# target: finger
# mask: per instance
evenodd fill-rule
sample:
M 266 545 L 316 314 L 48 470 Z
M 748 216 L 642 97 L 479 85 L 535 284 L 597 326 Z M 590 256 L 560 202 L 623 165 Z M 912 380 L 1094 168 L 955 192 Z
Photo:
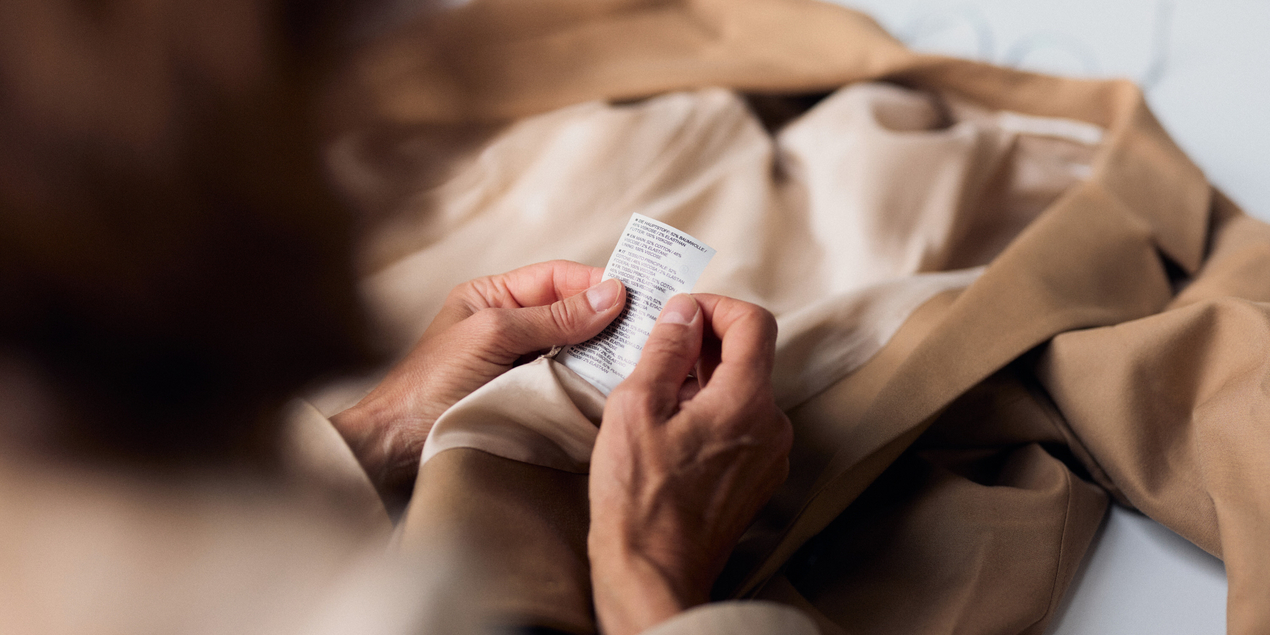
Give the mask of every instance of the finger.
M 478 308 L 516 308 L 548 305 L 581 293 L 598 283 L 603 275 L 603 269 L 565 260 L 555 260 L 526 266 L 506 273 L 474 280 L 471 289 L 475 296 L 468 298 L 479 304 Z
M 764 390 L 770 387 L 771 374 L 774 363 L 777 328 L 775 319 L 770 312 L 756 305 L 727 297 L 708 294 L 695 294 L 709 328 L 718 339 L 717 366 L 712 359 L 707 365 L 714 365 L 713 369 L 703 369 L 708 375 L 706 387 L 718 383 L 720 388 L 749 391 Z
M 595 336 L 619 315 L 625 303 L 625 288 L 617 279 L 610 279 L 565 299 L 541 306 L 507 309 L 489 309 L 475 315 L 459 327 L 476 329 L 487 334 L 490 349 L 511 357 L 509 364 L 521 355 L 561 345 L 576 344 Z
M 478 278 L 455 287 L 448 296 L 441 310 L 428 330 L 430 333 L 443 331 L 483 309 L 490 308 L 516 308 L 548 305 L 582 293 L 602 280 L 603 269 L 565 260 L 555 260 L 526 266 L 503 274 Z
M 643 346 L 640 359 L 635 369 L 624 383 L 630 384 L 627 388 L 643 392 L 662 408 L 671 411 L 678 405 L 680 388 L 696 364 L 700 352 L 704 322 L 703 314 L 698 304 L 691 295 L 681 294 L 672 297 L 665 305 L 649 337 Z

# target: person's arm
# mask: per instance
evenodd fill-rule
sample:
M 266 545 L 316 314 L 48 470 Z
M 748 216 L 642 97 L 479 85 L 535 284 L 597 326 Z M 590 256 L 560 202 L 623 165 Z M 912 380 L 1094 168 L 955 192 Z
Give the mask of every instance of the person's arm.
M 456 287 L 417 345 L 370 394 L 353 407 L 332 417 L 332 421 L 354 452 L 381 495 L 393 497 L 413 486 L 423 446 L 434 421 L 449 407 L 490 380 L 507 371 L 523 356 L 559 345 L 576 344 L 595 336 L 622 311 L 626 291 L 618 280 L 601 281 L 602 269 L 565 261 L 552 261 L 524 267 L 504 274 L 480 278 Z
M 666 305 L 646 344 L 635 372 L 610 395 L 592 459 L 589 484 L 591 523 L 588 540 L 596 612 L 604 634 L 627 635 L 642 632 L 708 600 L 708 593 L 727 556 L 753 517 L 786 477 L 792 436 L 790 421 L 774 404 L 770 376 L 773 365 L 776 325 L 771 313 L 754 305 L 717 295 L 675 296 Z

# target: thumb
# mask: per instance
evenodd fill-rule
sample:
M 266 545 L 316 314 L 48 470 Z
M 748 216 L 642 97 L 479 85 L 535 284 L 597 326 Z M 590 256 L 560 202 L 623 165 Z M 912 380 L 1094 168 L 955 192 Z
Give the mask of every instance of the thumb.
M 497 334 L 501 347 L 513 354 L 520 355 L 560 345 L 580 343 L 595 336 L 617 317 L 624 305 L 625 289 L 619 280 L 611 279 L 595 285 L 583 292 L 548 305 L 500 310 L 506 322 Z
M 698 303 L 691 295 L 681 294 L 672 297 L 665 305 L 648 339 L 644 344 L 640 359 L 635 370 L 627 380 L 631 387 L 647 391 L 659 404 L 678 405 L 681 386 L 697 362 L 701 351 L 704 323 L 704 318 Z

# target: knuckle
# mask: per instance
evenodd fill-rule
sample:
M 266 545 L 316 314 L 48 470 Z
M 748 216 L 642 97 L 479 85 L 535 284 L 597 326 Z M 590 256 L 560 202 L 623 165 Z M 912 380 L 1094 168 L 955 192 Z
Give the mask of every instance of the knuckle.
M 778 323 L 776 317 L 769 310 L 760 307 L 762 324 L 764 330 L 764 334 L 774 340 L 776 338 L 778 331 Z
M 606 406 L 611 407 L 617 407 L 624 410 L 628 408 L 630 403 L 634 400 L 637 391 L 632 380 L 629 379 L 619 384 L 609 395 L 607 399 Z
M 767 340 L 775 340 L 777 334 L 778 326 L 775 316 L 768 310 L 757 305 L 750 305 L 749 311 L 750 317 L 754 320 L 758 327 L 759 334 Z
M 448 298 L 453 299 L 464 298 L 476 288 L 482 280 L 478 278 L 456 285 L 449 291 Z
M 473 295 L 482 296 L 484 295 L 483 291 L 487 290 L 490 285 L 490 277 L 487 276 L 473 279 L 455 286 L 449 293 L 449 297 L 456 299 L 460 298 L 465 299 Z
M 687 359 L 689 356 L 683 344 L 684 336 L 688 329 L 682 325 L 670 325 L 664 324 L 657 326 L 657 336 L 651 337 L 645 342 L 641 356 L 641 360 L 648 359 L 650 364 L 654 365 L 682 358 Z
M 447 295 L 444 304 L 463 308 L 470 312 L 474 312 L 476 303 L 472 301 L 473 297 L 478 295 L 474 289 L 472 281 L 455 286 Z
M 521 351 L 513 351 L 515 338 L 514 326 L 505 309 L 484 308 L 477 311 L 464 320 L 453 335 L 461 339 L 452 342 L 464 355 L 473 355 L 484 360 L 499 363 L 511 363 L 507 359 L 513 360 Z
M 732 299 L 731 309 L 737 312 L 743 317 L 775 327 L 775 317 L 770 311 L 759 305 L 745 301 Z
M 472 334 L 478 341 L 488 344 L 498 343 L 506 339 L 515 337 L 515 322 L 510 314 L 509 310 L 504 309 L 484 308 L 473 314 L 469 319 L 472 324 Z
M 723 413 L 724 425 L 738 434 L 750 434 L 765 440 L 765 444 L 773 450 L 783 455 L 788 453 L 792 447 L 793 439 L 792 422 L 775 404 L 769 397 L 748 400 L 733 410 Z
M 473 314 L 470 319 L 478 326 L 481 331 L 501 331 L 509 326 L 509 317 L 504 310 L 489 308 L 484 308 Z
M 619 403 L 627 397 L 625 396 L 630 389 L 631 380 L 627 379 L 616 386 L 609 394 L 606 400 L 606 404 L 610 404 Z
M 550 319 L 554 326 L 559 330 L 566 333 L 575 331 L 580 326 L 581 321 L 576 311 L 572 308 L 568 302 L 562 300 L 552 303 L 549 307 L 549 313 Z
M 501 298 L 498 292 L 498 284 L 495 276 L 486 276 L 467 281 L 452 288 L 446 298 L 445 303 L 457 307 L 462 307 L 469 313 L 474 314 L 480 311 L 500 304 Z

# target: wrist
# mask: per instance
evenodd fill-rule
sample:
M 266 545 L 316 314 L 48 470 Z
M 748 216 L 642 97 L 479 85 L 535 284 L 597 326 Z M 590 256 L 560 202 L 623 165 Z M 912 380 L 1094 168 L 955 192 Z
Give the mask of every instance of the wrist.
M 403 511 L 412 496 L 416 484 L 423 448 L 433 419 L 412 413 L 410 404 L 399 396 L 377 389 L 356 405 L 330 418 L 331 422 L 355 456 L 390 515 L 394 517 Z
M 372 482 L 381 493 L 390 479 L 389 432 L 391 424 L 387 415 L 370 400 L 364 401 L 329 418 L 332 424 L 340 434 L 353 453 Z
M 598 620 L 605 635 L 635 635 L 691 607 L 706 602 L 705 593 L 694 593 L 681 584 L 677 584 L 674 574 L 645 556 L 632 549 L 613 546 L 597 547 L 590 549 L 594 600 Z

